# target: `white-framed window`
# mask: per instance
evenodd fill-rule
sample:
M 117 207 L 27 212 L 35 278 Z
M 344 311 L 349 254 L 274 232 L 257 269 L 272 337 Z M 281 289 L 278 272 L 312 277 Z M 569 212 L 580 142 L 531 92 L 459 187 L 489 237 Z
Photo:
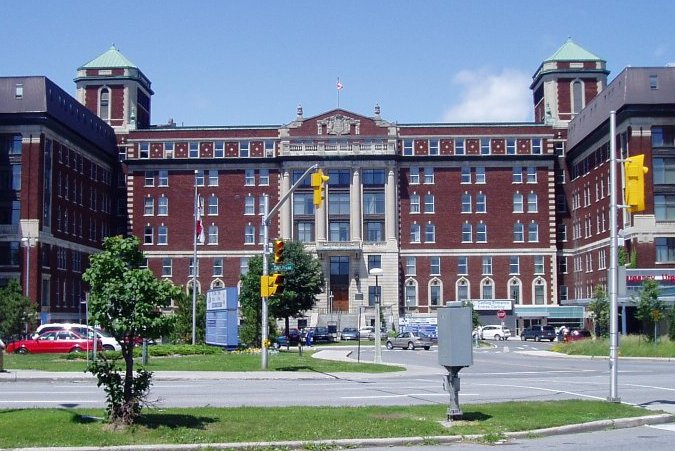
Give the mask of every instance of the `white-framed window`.
M 247 186 L 255 186 L 255 170 L 253 169 L 245 169 L 245 181 L 244 185 Z
M 537 176 L 536 167 L 527 167 L 527 183 L 537 183 Z
M 168 216 L 169 212 L 169 198 L 164 195 L 163 195 L 158 198 L 158 210 L 157 212 L 158 216 Z
M 457 257 L 457 275 L 468 275 L 468 257 L 466 256 L 461 256 Z
M 163 257 L 162 260 L 162 277 L 171 277 L 172 275 L 172 259 L 167 257 Z
M 518 192 L 517 192 L 513 194 L 513 213 L 524 213 L 523 197 L 522 193 Z
M 436 275 L 440 275 L 441 273 L 441 266 L 440 257 L 438 256 L 431 256 L 430 259 L 430 275 L 434 276 Z
M 265 146 L 265 156 L 269 158 L 274 157 L 275 155 L 275 141 L 271 140 L 265 140 L 264 144 Z
M 470 283 L 466 278 L 462 277 L 456 283 L 456 300 L 461 301 L 470 300 Z
M 259 169 L 259 177 L 258 181 L 260 186 L 269 186 L 269 169 L 264 168 L 260 168 L 262 169 Z
M 110 119 L 110 90 L 107 88 L 102 88 L 99 93 L 99 116 L 102 120 L 107 121 Z M 21 89 L 21 97 L 17 97 L 19 98 L 23 97 L 23 86 Z
M 467 166 L 463 166 L 461 169 L 461 181 L 459 181 L 463 184 L 470 184 L 471 182 L 471 168 Z
M 471 213 L 472 211 L 472 201 L 471 196 L 469 193 L 465 192 L 466 193 L 462 194 L 461 201 L 461 212 L 464 213 Z
M 255 244 L 256 227 L 249 223 L 245 226 L 245 231 L 244 244 Z
M 197 142 L 189 142 L 189 150 L 188 157 L 191 158 L 199 158 L 199 143 Z
M 486 213 L 487 211 L 486 196 L 483 192 L 479 192 L 476 196 L 476 213 Z
M 512 183 L 516 183 L 519 184 L 523 183 L 523 179 L 522 168 L 521 166 L 514 166 L 512 170 Z
M 569 271 L 568 270 L 567 256 L 561 256 L 557 258 L 558 273 L 565 274 Z
M 429 284 L 429 305 L 433 307 L 439 307 L 442 303 L 442 283 L 437 279 L 433 279 Z
M 258 213 L 259 215 L 263 215 L 265 210 L 265 203 L 266 195 L 260 195 L 258 199 Z
M 420 195 L 416 193 L 412 193 L 410 196 L 410 213 L 414 214 L 419 213 L 420 213 Z
M 167 245 L 168 243 L 168 226 L 167 226 L 163 224 L 159 226 L 158 227 L 158 235 L 157 244 L 160 245 Z
M 147 197 L 145 198 L 144 199 L 144 216 L 153 216 L 154 214 L 154 198 L 152 197 Z
M 208 170 L 208 185 L 211 186 L 218 186 L 219 184 L 219 177 L 218 170 Z
M 410 167 L 410 184 L 419 184 L 420 182 L 420 168 L 418 167 Z
M 542 255 L 535 255 L 534 258 L 534 274 L 543 275 L 545 270 L 545 257 Z
M 546 284 L 544 280 L 538 277 L 534 282 L 534 305 L 544 305 L 546 302 L 545 292 L 546 288 Z
M 487 224 L 481 221 L 477 225 L 476 243 L 486 243 L 488 239 L 487 230 Z
M 215 141 L 214 146 L 214 157 L 217 158 L 224 158 L 225 154 L 224 147 L 225 149 L 224 141 Z
M 161 187 L 168 187 L 169 185 L 169 175 L 168 170 L 159 170 L 158 173 L 158 186 Z
M 211 216 L 218 215 L 218 207 L 219 203 L 218 199 L 219 198 L 214 195 L 212 195 L 208 197 L 207 204 L 207 215 Z
M 407 258 L 406 256 L 406 275 L 411 276 L 415 276 L 416 274 L 416 257 L 412 256 L 408 256 Z
M 532 150 L 532 154 L 537 155 L 543 154 L 542 153 L 542 139 L 540 138 L 534 138 L 533 137 L 531 146 Z
M 514 138 L 507 138 L 506 141 L 506 154 L 509 155 L 515 155 L 516 153 L 516 139 Z
M 419 224 L 415 223 L 413 223 L 412 225 L 411 223 L 410 236 L 410 242 L 413 243 L 420 243 L 421 241 L 421 228 Z
M 413 154 L 413 140 L 411 139 L 404 139 L 403 142 L 403 155 L 406 156 L 412 156 Z
M 164 142 L 163 145 L 163 154 L 164 158 L 171 159 L 169 158 L 174 158 L 175 154 L 175 143 L 173 142 Z
M 217 225 L 213 224 L 210 224 L 208 228 L 208 244 L 218 244 L 219 236 L 219 230 Z
M 486 168 L 482 166 L 479 166 L 475 168 L 475 183 L 478 184 L 485 184 L 486 182 Z
M 241 141 L 239 144 L 239 157 L 249 157 L 250 142 L 248 141 Z
M 429 147 L 429 155 L 432 156 L 436 156 L 440 154 L 440 140 L 438 139 L 430 139 L 428 143 Z
M 490 139 L 488 138 L 481 138 L 480 141 L 480 154 L 483 155 L 489 155 L 491 150 L 490 145 Z
M 494 283 L 490 278 L 486 278 L 481 281 L 481 299 L 494 299 Z
M 424 170 L 424 184 L 434 184 L 434 168 L 432 167 L 425 167 Z
M 223 258 L 221 257 L 217 257 L 213 259 L 213 276 L 216 277 L 222 277 L 223 275 Z
M 155 185 L 155 172 L 153 171 L 145 171 L 144 176 L 144 187 L 154 187 Z M 91 191 L 92 194 L 95 191 Z M 61 190 L 56 190 L 59 191 Z
M 431 223 L 427 223 L 425 226 L 425 242 L 428 243 L 434 243 L 435 241 L 435 225 Z
M 537 213 L 538 211 L 538 203 L 537 194 L 532 192 L 528 193 L 527 202 L 527 209 L 528 213 Z
M 538 223 L 533 222 L 529 224 L 528 225 L 528 241 L 531 242 L 537 242 L 539 241 L 538 232 Z
M 195 173 L 195 185 L 199 187 L 201 187 L 205 186 L 205 171 L 203 170 L 196 170 Z
M 143 243 L 147 245 L 149 245 L 153 244 L 154 236 L 154 229 L 151 225 L 146 225 L 144 228 L 144 239 Z
M 515 255 L 511 255 L 509 259 L 509 274 L 513 274 L 515 275 L 520 274 L 519 267 L 520 269 L 519 262 L 519 256 Z
M 417 307 L 417 282 L 413 279 L 411 279 L 405 282 L 405 307 Z
M 492 273 L 492 256 L 483 256 L 482 259 L 482 274 L 485 275 L 491 275 Z
M 435 204 L 434 195 L 431 193 L 427 193 L 424 197 L 424 212 L 427 213 L 434 213 L 435 211 Z
M 462 242 L 464 243 L 468 243 L 472 242 L 472 226 L 470 223 L 466 222 L 462 225 L 461 237 L 462 235 Z
M 462 138 L 455 138 L 454 143 L 454 151 L 455 155 L 464 155 L 465 153 L 465 140 Z
M 514 222 L 513 235 L 513 241 L 516 242 L 524 242 L 524 224 L 520 223 L 521 222 L 516 222 L 515 224 Z
M 245 198 L 245 205 L 244 214 L 247 215 L 255 215 L 255 211 L 256 197 L 249 193 Z
M 142 159 L 148 159 L 149 157 L 149 143 L 145 142 L 139 144 L 139 158 Z

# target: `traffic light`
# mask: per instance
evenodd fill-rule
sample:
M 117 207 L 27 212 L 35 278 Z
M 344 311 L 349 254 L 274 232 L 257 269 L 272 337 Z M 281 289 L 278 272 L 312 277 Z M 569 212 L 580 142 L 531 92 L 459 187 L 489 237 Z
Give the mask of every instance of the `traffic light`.
M 260 289 L 261 297 L 265 297 L 265 298 L 269 297 L 269 276 L 267 275 L 262 275 L 260 281 Z
M 269 280 L 268 297 L 282 294 L 284 290 L 284 284 L 285 278 L 283 274 L 276 273 L 268 276 Z
M 325 197 L 325 184 L 329 181 L 329 176 L 324 175 L 322 169 L 319 169 L 311 175 L 311 185 L 314 191 L 313 194 L 313 202 L 316 208 L 321 206 Z
M 282 239 L 278 239 L 274 241 L 274 263 L 277 264 L 281 264 L 284 259 L 284 255 L 285 243 Z
M 649 169 L 643 165 L 644 161 L 644 154 L 629 157 L 624 163 L 626 183 L 625 190 L 625 200 L 630 213 L 640 212 L 645 210 L 645 175 Z

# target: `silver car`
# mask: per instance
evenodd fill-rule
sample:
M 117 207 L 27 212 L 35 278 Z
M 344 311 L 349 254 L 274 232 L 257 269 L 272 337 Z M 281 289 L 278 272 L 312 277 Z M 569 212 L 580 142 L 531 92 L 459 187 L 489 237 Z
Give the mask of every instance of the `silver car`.
M 386 343 L 387 349 L 392 349 L 398 347 L 405 349 L 413 350 L 416 348 L 422 348 L 428 351 L 432 345 L 432 338 L 429 336 L 421 332 L 402 332 L 393 338 L 389 338 Z

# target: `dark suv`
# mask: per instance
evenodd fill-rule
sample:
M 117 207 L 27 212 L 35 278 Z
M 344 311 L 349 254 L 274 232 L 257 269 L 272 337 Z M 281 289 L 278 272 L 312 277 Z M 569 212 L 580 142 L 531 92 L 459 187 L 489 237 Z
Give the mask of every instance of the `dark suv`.
M 532 326 L 524 329 L 521 334 L 521 340 L 525 341 L 529 339 L 533 339 L 535 341 L 548 340 L 552 342 L 556 338 L 556 334 L 554 326 L 543 326 L 539 325 L 537 326 Z

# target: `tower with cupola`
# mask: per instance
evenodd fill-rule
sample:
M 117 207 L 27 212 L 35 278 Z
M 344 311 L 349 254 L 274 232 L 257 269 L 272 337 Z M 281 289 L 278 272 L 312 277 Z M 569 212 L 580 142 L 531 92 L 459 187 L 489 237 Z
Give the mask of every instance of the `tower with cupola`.
M 569 37 L 566 42 L 552 55 L 541 63 L 533 77 L 533 81 L 530 87 L 533 91 L 534 113 L 535 122 L 546 123 L 557 128 L 566 128 L 572 118 L 606 87 L 608 73 L 605 61 L 577 44 Z
M 150 80 L 144 75 L 140 69 L 127 58 L 113 45 L 110 49 L 99 56 L 78 68 L 77 75 L 74 80 L 76 84 L 77 98 L 80 102 L 114 128 L 117 134 L 149 127 L 151 116 L 151 97 L 153 93 Z

